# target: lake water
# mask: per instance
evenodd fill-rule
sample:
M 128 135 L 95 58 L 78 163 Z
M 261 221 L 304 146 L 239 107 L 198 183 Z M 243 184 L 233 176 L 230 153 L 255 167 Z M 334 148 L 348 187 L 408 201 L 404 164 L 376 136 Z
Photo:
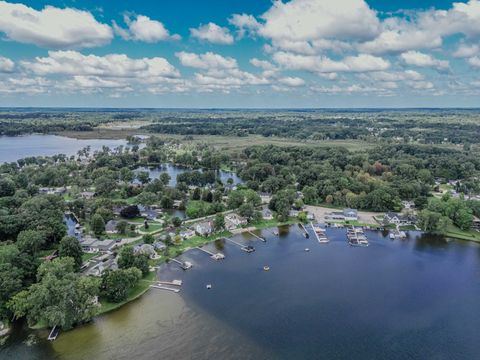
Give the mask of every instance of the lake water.
M 177 182 L 177 175 L 187 172 L 193 171 L 192 168 L 171 164 L 164 164 L 159 167 L 150 167 L 152 168 L 144 167 L 140 167 L 135 171 L 145 171 L 149 173 L 151 179 L 158 179 L 161 173 L 167 172 L 170 177 L 169 186 L 175 187 Z M 218 177 L 225 185 L 230 177 L 235 185 L 242 183 L 242 180 L 234 172 L 230 172 L 222 170 L 219 170 L 216 172 Z M 195 170 L 202 171 L 202 169 L 193 169 Z
M 163 265 L 158 276 L 164 280 L 182 279 L 184 283 L 179 294 L 152 289 L 146 295 L 115 312 L 98 318 L 92 323 L 62 334 L 52 344 L 46 341 L 46 332 L 26 332 L 18 329 L 1 353 L 0 358 L 23 359 L 235 359 L 477 359 L 480 352 L 480 343 L 477 336 L 480 325 L 480 245 L 472 243 L 452 241 L 411 232 L 406 240 L 391 240 L 379 232 L 367 232 L 370 242 L 368 248 L 354 248 L 347 245 L 344 229 L 328 229 L 327 233 L 332 241 L 328 244 L 318 244 L 313 238 L 305 239 L 297 226 L 282 229 L 279 238 L 266 229 L 262 233 L 268 242 L 262 243 L 248 235 L 236 235 L 236 241 L 256 246 L 256 252 L 248 254 L 232 243 L 219 242 L 206 246 L 211 250 L 224 252 L 226 260 L 216 262 L 197 249 L 183 254 L 182 259 L 191 261 L 195 267 L 185 272 L 173 263 Z M 263 265 L 270 265 L 270 272 L 263 271 Z M 206 290 L 206 284 L 212 284 L 212 290 Z
M 59 154 L 74 155 L 80 150 L 87 146 L 91 146 L 91 151 L 99 150 L 103 146 L 107 146 L 113 149 L 118 146 L 127 144 L 126 140 L 83 139 L 77 139 L 53 135 L 40 135 L 35 134 L 15 137 L 0 136 L 0 163 L 11 162 L 27 157 L 36 156 L 50 156 Z

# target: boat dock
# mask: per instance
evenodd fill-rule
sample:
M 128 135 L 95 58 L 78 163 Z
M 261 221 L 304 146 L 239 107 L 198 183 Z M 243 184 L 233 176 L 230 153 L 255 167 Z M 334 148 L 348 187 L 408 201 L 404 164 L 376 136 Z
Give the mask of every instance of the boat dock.
M 56 326 L 54 326 L 49 334 L 48 339 L 49 341 L 53 341 L 57 338 L 60 331 L 60 329 Z
M 171 259 L 169 260 L 177 264 L 184 270 L 186 270 L 190 269 L 193 265 L 189 262 L 188 261 L 182 262 L 176 259 Z
M 307 229 L 303 223 L 301 223 L 299 224 L 304 231 L 304 236 L 305 238 L 309 238 L 309 234 Z
M 368 246 L 369 244 L 368 240 L 362 228 L 360 228 L 352 227 L 347 230 L 347 237 L 350 245 L 353 246 Z
M 212 259 L 216 260 L 220 260 L 225 258 L 225 255 L 221 253 L 216 253 L 216 254 L 204 249 L 200 247 L 197 247 L 197 249 L 202 251 L 209 255 Z
M 151 289 L 152 288 L 163 290 L 171 291 L 177 293 L 181 290 L 180 289 L 172 288 L 160 285 L 150 285 Z
M 246 246 L 233 240 L 233 239 L 228 238 L 224 238 L 224 240 L 236 245 L 240 247 L 242 251 L 244 251 L 248 253 L 255 251 L 255 248 L 252 246 Z
M 157 284 L 163 285 L 167 285 L 180 286 L 182 285 L 182 280 L 172 280 L 171 282 L 165 281 L 157 281 Z
M 255 234 L 251 231 L 247 231 L 249 234 L 260 240 L 264 242 L 266 242 L 266 239 Z
M 326 235 L 326 230 L 322 228 L 317 224 L 318 225 L 315 225 L 311 222 L 310 224 L 314 232 L 318 242 L 321 243 L 327 243 L 330 241 Z

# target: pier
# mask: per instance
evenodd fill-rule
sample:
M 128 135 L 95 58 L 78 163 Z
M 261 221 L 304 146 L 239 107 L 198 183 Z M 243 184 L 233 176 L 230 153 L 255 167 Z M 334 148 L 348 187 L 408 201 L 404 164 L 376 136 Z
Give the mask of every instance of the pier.
M 181 290 L 180 289 L 172 288 L 160 285 L 150 285 L 151 288 L 159 289 L 161 290 L 165 290 L 177 293 Z
M 60 329 L 55 326 L 54 326 L 48 336 L 48 340 L 50 341 L 54 341 L 57 338 L 60 331 Z
M 321 243 L 328 243 L 330 240 L 327 238 L 325 229 L 323 229 L 318 226 L 316 226 L 311 222 L 310 224 L 318 242 Z
M 233 240 L 233 239 L 228 238 L 224 238 L 224 240 L 236 245 L 240 247 L 242 251 L 244 251 L 248 253 L 255 251 L 255 248 L 252 246 L 246 246 Z
M 369 245 L 368 239 L 367 238 L 364 233 L 363 229 L 353 227 L 347 230 L 347 237 L 350 245 L 353 246 L 362 246 L 364 247 Z
M 303 223 L 301 223 L 299 224 L 304 231 L 304 237 L 309 238 L 309 234 L 307 229 Z
M 212 259 L 216 260 L 220 260 L 225 258 L 225 255 L 221 253 L 217 253 L 215 254 L 209 251 L 199 247 L 197 247 L 197 249 L 202 251 L 209 255 Z
M 184 261 L 186 262 L 180 262 L 179 260 L 175 259 L 171 259 L 169 260 L 179 265 L 183 270 L 187 270 L 191 268 L 193 266 L 190 262 Z
M 250 230 L 246 232 L 250 233 L 249 234 L 253 236 L 259 240 L 264 241 L 262 242 L 266 242 L 266 239 L 255 234 L 251 231 Z

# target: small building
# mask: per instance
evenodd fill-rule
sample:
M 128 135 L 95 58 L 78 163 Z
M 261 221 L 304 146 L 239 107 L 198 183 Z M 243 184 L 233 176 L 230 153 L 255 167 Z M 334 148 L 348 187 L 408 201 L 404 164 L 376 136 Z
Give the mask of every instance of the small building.
M 301 213 L 299 212 L 301 211 L 292 209 L 291 211 L 290 209 L 289 216 L 292 217 L 296 217 Z
M 105 229 L 106 233 L 111 234 L 117 233 L 117 228 L 118 222 L 114 220 L 109 220 L 105 225 Z
M 84 192 L 80 192 L 80 196 L 85 199 L 91 199 L 95 196 L 95 192 L 89 191 L 82 191 Z
M 85 252 L 91 253 L 100 252 L 104 252 L 112 250 L 115 247 L 116 243 L 114 240 L 103 240 L 103 241 L 92 238 L 86 238 L 80 243 L 82 248 Z
M 188 239 L 194 236 L 195 236 L 195 231 L 191 229 L 187 229 L 180 231 L 180 233 L 179 234 L 182 239 Z
M 402 205 L 404 209 L 409 210 L 411 210 L 415 208 L 415 205 L 413 201 L 402 201 Z
M 384 223 L 388 224 L 403 225 L 411 225 L 415 224 L 415 220 L 416 220 L 413 216 L 405 215 L 393 212 L 389 212 L 384 215 Z
M 476 217 L 473 219 L 472 228 L 473 230 L 480 231 L 480 219 Z
M 272 220 L 273 218 L 273 214 L 271 210 L 267 207 L 264 207 L 262 210 L 262 218 L 266 220 Z
M 62 195 L 62 194 L 66 193 L 67 190 L 66 187 L 40 187 L 39 189 L 39 193 L 44 194 Z
M 210 235 L 213 231 L 213 223 L 210 221 L 204 221 L 206 222 L 202 222 L 195 225 L 195 231 L 198 235 L 202 236 L 206 236 Z
M 236 228 L 242 225 L 246 225 L 248 220 L 235 213 L 230 213 L 225 216 L 225 226 L 227 230 L 231 230 Z
M 147 244 L 139 244 L 141 245 L 136 245 L 134 248 L 134 253 L 146 255 L 151 259 L 155 258 L 157 255 L 157 254 L 153 245 Z
M 160 241 L 156 241 L 158 242 L 154 242 L 152 245 L 156 251 L 162 251 L 166 249 L 166 245 L 162 242 Z
M 140 212 L 140 216 L 144 217 L 144 218 L 149 220 L 153 220 L 160 216 L 161 214 L 161 210 L 157 209 L 155 209 L 152 207 L 139 204 L 138 207 Z
M 355 209 L 348 208 L 343 210 L 345 221 L 357 221 L 358 219 L 358 211 Z

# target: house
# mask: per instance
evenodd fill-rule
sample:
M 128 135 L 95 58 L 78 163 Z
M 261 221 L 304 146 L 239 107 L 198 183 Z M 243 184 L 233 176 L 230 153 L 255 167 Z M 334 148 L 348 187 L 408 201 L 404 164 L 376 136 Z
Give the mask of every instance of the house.
M 194 236 L 195 236 L 195 231 L 190 229 L 181 230 L 179 234 L 182 239 L 188 239 Z
M 301 211 L 292 209 L 291 211 L 290 209 L 289 216 L 292 217 L 296 217 L 301 213 L 299 212 Z
M 154 242 L 152 245 L 156 251 L 162 251 L 166 249 L 166 245 L 162 242 L 160 241 L 156 241 L 158 242 Z
M 103 240 L 103 241 L 88 237 L 83 240 L 80 244 L 83 250 L 88 253 L 103 252 L 112 250 L 115 247 L 116 243 L 114 240 Z
M 80 196 L 85 199 L 91 199 L 95 196 L 95 192 L 87 191 L 82 191 L 84 192 L 80 192 Z
M 259 195 L 263 204 L 267 204 L 271 201 L 272 195 L 269 193 L 264 192 L 260 192 Z
M 161 211 L 152 207 L 141 205 L 140 204 L 136 206 L 138 206 L 140 213 L 140 215 L 146 219 L 151 220 L 153 220 L 160 216 L 161 212 Z
M 387 224 L 404 225 L 412 225 L 414 224 L 416 219 L 413 216 L 405 215 L 393 212 L 389 212 L 385 214 L 383 222 Z
M 153 245 L 147 244 L 139 244 L 141 245 L 136 245 L 134 248 L 134 253 L 137 254 L 141 254 L 146 255 L 151 259 L 155 258 L 157 255 L 157 254 Z
M 236 228 L 242 225 L 246 225 L 247 224 L 247 220 L 239 215 L 235 213 L 230 213 L 225 216 L 225 226 L 227 230 L 231 230 Z
M 415 208 L 415 205 L 413 201 L 402 201 L 403 208 L 407 210 L 410 210 Z
M 204 221 L 206 222 L 202 222 L 195 225 L 195 231 L 198 235 L 202 236 L 206 236 L 210 235 L 213 231 L 213 223 L 210 221 Z
M 271 210 L 266 207 L 265 206 L 262 210 L 262 218 L 266 220 L 272 220 L 273 218 L 273 214 Z
M 114 220 L 109 220 L 105 225 L 105 229 L 106 233 L 111 234 L 117 233 L 117 226 L 118 222 Z
M 480 231 L 480 219 L 476 217 L 473 219 L 472 228 L 473 230 Z
M 64 187 L 53 187 L 55 188 L 49 187 L 43 187 L 39 188 L 39 193 L 44 194 L 62 195 L 62 194 L 66 193 L 67 189 Z
M 343 210 L 344 218 L 345 216 L 345 221 L 357 221 L 358 219 L 358 212 L 356 209 L 352 209 L 348 208 Z

